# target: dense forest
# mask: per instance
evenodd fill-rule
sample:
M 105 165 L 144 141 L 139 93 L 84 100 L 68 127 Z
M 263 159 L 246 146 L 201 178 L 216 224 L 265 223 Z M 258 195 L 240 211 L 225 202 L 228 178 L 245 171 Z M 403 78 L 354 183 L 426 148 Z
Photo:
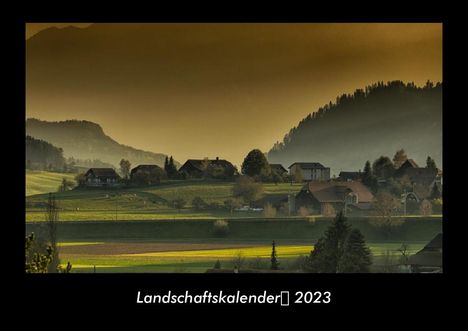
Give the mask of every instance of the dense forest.
M 26 136 L 26 169 L 42 170 L 57 171 L 63 171 L 65 163 L 65 160 L 63 156 L 63 150 L 45 141 L 38 139 L 36 139 L 30 136 Z
M 63 149 L 65 157 L 71 157 L 82 160 L 94 160 L 98 159 L 104 163 L 117 167 L 121 159 L 125 159 L 130 161 L 132 165 L 145 164 L 155 164 L 163 166 L 166 155 L 141 150 L 120 144 L 105 134 L 101 126 L 95 123 L 87 121 L 71 120 L 56 122 L 49 122 L 31 118 L 26 120 L 26 131 L 28 135 L 36 138 L 45 140 Z
M 371 160 L 383 155 L 392 155 L 396 149 L 404 148 L 419 163 L 423 163 L 427 156 L 431 155 L 440 166 L 442 166 L 442 83 L 434 84 L 428 81 L 425 86 L 419 87 L 412 83 L 404 83 L 400 81 L 392 81 L 387 83 L 379 82 L 362 89 L 358 89 L 352 94 L 344 94 L 336 98 L 335 103 L 331 102 L 308 115 L 286 134 L 282 142 L 277 142 L 267 154 L 270 163 L 282 163 L 286 167 L 297 161 L 316 161 L 330 167 L 334 174 L 340 171 L 362 169 L 365 160 Z

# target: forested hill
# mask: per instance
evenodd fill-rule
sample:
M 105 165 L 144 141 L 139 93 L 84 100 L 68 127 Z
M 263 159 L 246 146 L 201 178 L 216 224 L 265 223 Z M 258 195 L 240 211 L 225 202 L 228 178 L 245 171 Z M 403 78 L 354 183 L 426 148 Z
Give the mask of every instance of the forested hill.
M 35 139 L 30 136 L 26 136 L 25 144 L 26 152 L 26 168 L 30 169 L 49 170 L 62 171 L 64 166 L 65 162 L 62 149 L 54 146 L 47 142 L 39 139 Z
M 117 167 L 122 158 L 129 160 L 132 165 L 145 164 L 155 164 L 163 166 L 166 155 L 141 150 L 120 144 L 105 134 L 101 126 L 95 123 L 87 121 L 70 120 L 57 122 L 49 122 L 36 119 L 27 119 L 26 124 L 26 133 L 33 137 L 47 141 L 58 147 L 62 148 L 65 157 L 71 157 L 81 159 L 97 159 L 111 164 Z
M 425 165 L 425 159 L 429 155 L 435 159 L 437 164 L 442 169 L 442 83 L 433 84 L 429 82 L 423 87 L 418 87 L 411 83 L 406 84 L 400 81 L 393 81 L 385 84 L 381 82 L 356 91 L 351 95 L 337 96 L 336 103 L 331 102 L 303 119 L 285 135 L 284 140 L 276 143 L 268 153 L 268 162 L 281 164 L 288 166 L 296 161 L 319 162 L 332 168 L 331 172 L 336 174 L 340 171 L 362 169 L 366 160 L 373 160 L 382 155 L 393 156 L 397 149 L 404 148 L 408 155 L 421 165 Z

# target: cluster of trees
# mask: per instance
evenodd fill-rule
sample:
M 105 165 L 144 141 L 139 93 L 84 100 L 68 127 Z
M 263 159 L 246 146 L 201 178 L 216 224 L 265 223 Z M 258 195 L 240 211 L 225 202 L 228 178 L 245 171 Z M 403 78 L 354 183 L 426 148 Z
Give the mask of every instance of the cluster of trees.
M 374 161 L 371 166 L 370 161 L 366 161 L 362 175 L 362 182 L 367 186 L 375 193 L 381 190 L 384 190 L 394 195 L 400 195 L 404 192 L 419 190 L 420 196 L 426 196 L 430 193 L 433 198 L 440 198 L 440 192 L 422 192 L 428 187 L 418 187 L 410 181 L 408 177 L 404 176 L 397 178 L 395 174 L 397 170 L 408 158 L 403 148 L 397 151 L 392 160 L 387 156 L 381 156 Z M 426 168 L 437 170 L 437 167 L 435 162 L 429 155 L 426 160 Z M 435 186 L 435 190 L 439 189 Z
M 422 215 L 430 215 L 433 211 L 437 212 L 441 212 L 442 198 L 438 185 L 432 185 L 432 187 L 419 183 L 412 183 L 410 179 L 406 176 L 394 176 L 397 170 L 408 158 L 403 148 L 397 151 L 392 159 L 386 156 L 382 156 L 375 160 L 371 165 L 370 161 L 366 162 L 362 176 L 362 182 L 372 190 L 375 195 L 375 199 L 373 204 L 373 208 L 376 214 L 391 223 L 391 215 L 397 214 L 402 207 L 401 199 L 403 194 L 407 194 L 413 192 L 422 200 L 418 203 L 410 194 L 405 199 L 404 207 L 406 212 L 418 212 Z M 437 170 L 437 165 L 429 155 L 426 160 L 426 168 Z
M 81 159 L 72 157 L 68 157 L 66 160 L 65 167 L 65 171 L 63 172 L 77 172 L 80 170 L 77 168 L 113 168 L 115 167 L 111 164 L 106 162 L 104 162 L 98 159 Z
M 46 141 L 34 138 L 30 136 L 26 136 L 26 169 L 35 170 L 39 170 L 69 173 L 75 173 L 79 172 L 79 168 L 90 168 L 95 167 L 114 168 L 111 164 L 103 162 L 98 159 L 80 159 L 72 157 L 65 158 L 63 154 L 63 149 L 55 146 Z
M 63 171 L 65 163 L 65 159 L 63 155 L 63 150 L 43 140 L 37 139 L 30 136 L 26 136 L 26 169 L 37 170 L 59 171 Z
M 177 168 L 171 155 L 169 159 L 166 155 L 164 165 L 164 170 L 166 174 L 169 179 L 173 179 L 177 178 L 178 173 L 177 172 Z

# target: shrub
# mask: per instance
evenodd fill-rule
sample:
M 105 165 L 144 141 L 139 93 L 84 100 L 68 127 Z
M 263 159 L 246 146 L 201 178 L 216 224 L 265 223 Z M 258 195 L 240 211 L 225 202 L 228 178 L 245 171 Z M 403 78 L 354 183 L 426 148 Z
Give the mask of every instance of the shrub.
M 179 210 L 179 211 L 186 205 L 186 201 L 184 199 L 180 198 L 176 199 L 175 199 L 169 202 L 169 205 L 174 208 Z
M 425 199 L 421 202 L 420 207 L 420 214 L 423 216 L 430 216 L 432 213 L 432 206 L 431 202 L 426 199 Z
M 257 200 L 261 198 L 263 194 L 263 187 L 261 183 L 256 182 L 251 178 L 246 176 L 242 176 L 237 179 L 235 184 L 232 189 L 234 198 L 243 199 L 245 203 L 250 203 Z
M 200 197 L 194 197 L 192 201 L 192 207 L 196 210 L 198 211 L 203 210 L 207 208 L 207 203 Z
M 326 217 L 332 217 L 336 215 L 336 212 L 332 204 L 329 203 L 325 203 L 322 208 L 322 215 Z
M 229 226 L 227 221 L 223 220 L 218 220 L 214 222 L 212 231 L 213 233 L 213 235 L 220 237 L 224 237 L 228 235 L 229 233 Z
M 266 260 L 261 258 L 262 257 L 257 256 L 257 257 L 253 259 L 249 262 L 248 267 L 251 269 L 261 270 L 262 269 L 268 269 L 268 264 Z
M 215 202 L 211 202 L 208 206 L 209 209 L 212 210 L 216 210 L 220 209 L 221 205 L 219 203 Z
M 241 201 L 238 199 L 227 199 L 229 200 L 225 200 L 224 203 L 225 208 L 227 208 L 230 212 L 232 215 L 233 210 L 240 207 L 241 205 Z
M 442 213 L 443 206 L 443 202 L 442 198 L 437 199 L 433 200 L 433 212 L 436 213 Z
M 298 215 L 302 217 L 307 217 L 310 213 L 308 209 L 309 208 L 307 208 L 303 206 L 301 207 L 300 207 L 298 211 Z
M 265 206 L 263 212 L 263 216 L 266 217 L 275 217 L 277 212 L 275 207 L 270 203 L 268 202 Z
M 304 270 L 306 269 L 307 261 L 307 256 L 301 255 L 296 258 L 288 263 L 286 267 L 287 270 L 295 271 Z

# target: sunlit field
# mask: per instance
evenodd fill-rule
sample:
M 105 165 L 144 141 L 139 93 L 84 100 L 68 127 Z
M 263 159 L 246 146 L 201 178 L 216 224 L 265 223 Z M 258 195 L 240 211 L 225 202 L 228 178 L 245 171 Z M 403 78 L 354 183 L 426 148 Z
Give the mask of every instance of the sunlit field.
M 200 243 L 197 248 L 187 250 L 187 243 L 149 243 L 139 245 L 134 243 L 91 243 L 87 246 L 80 242 L 75 247 L 73 242 L 62 243 L 61 256 L 62 263 L 71 262 L 73 266 L 73 272 L 126 272 L 130 273 L 137 272 L 174 272 L 195 273 L 204 272 L 213 267 L 216 261 L 220 260 L 222 268 L 228 269 L 233 268 L 234 261 L 242 258 L 244 268 L 268 268 L 271 251 L 271 246 L 264 243 L 230 243 L 222 244 L 231 248 L 219 248 L 220 244 L 212 243 Z M 314 245 L 286 245 L 277 244 L 277 253 L 283 272 L 298 272 L 297 264 L 299 256 L 308 256 Z M 401 243 L 370 243 L 369 246 L 374 257 L 374 263 L 379 264 L 384 255 L 391 254 L 397 259 Z M 409 244 L 409 253 L 413 254 L 424 246 L 425 242 L 414 242 Z M 176 250 L 179 244 L 182 250 Z M 126 249 L 127 253 L 121 254 Z M 211 250 L 210 246 L 216 247 Z M 67 251 L 64 247 L 69 247 Z
M 34 195 L 47 193 L 52 192 L 57 192 L 60 185 L 64 177 L 69 181 L 74 182 L 74 178 L 75 174 L 60 173 L 43 171 L 26 170 L 26 196 L 30 196 Z

